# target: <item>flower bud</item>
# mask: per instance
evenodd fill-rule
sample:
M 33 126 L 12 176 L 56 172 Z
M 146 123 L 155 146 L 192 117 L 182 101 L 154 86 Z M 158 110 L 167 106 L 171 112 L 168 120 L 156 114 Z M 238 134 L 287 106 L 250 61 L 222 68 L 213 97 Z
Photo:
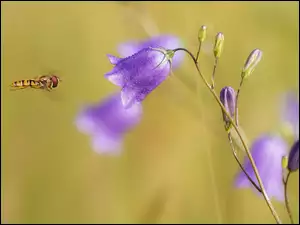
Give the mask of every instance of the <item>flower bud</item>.
M 223 50 L 224 41 L 224 37 L 223 33 L 219 32 L 216 36 L 215 38 L 214 53 L 214 54 L 216 58 L 220 58 L 220 56 Z
M 223 88 L 220 93 L 220 100 L 224 106 L 226 110 L 231 117 L 232 118 L 234 118 L 236 101 L 236 95 L 235 90 L 231 87 L 227 86 Z M 223 121 L 224 119 L 226 129 L 228 130 L 231 124 L 230 120 L 224 112 L 225 111 L 222 111 L 223 115 Z
M 203 24 L 199 30 L 198 37 L 198 39 L 200 43 L 204 42 L 204 41 L 206 37 L 207 31 L 207 27 L 204 25 Z
M 293 145 L 289 154 L 288 163 L 288 168 L 290 172 L 293 172 L 298 170 L 299 168 L 299 140 L 297 140 Z
M 244 65 L 242 72 L 242 78 L 245 78 L 249 76 L 253 72 L 257 65 L 260 61 L 262 57 L 262 51 L 258 49 L 256 49 L 252 51 L 248 57 Z

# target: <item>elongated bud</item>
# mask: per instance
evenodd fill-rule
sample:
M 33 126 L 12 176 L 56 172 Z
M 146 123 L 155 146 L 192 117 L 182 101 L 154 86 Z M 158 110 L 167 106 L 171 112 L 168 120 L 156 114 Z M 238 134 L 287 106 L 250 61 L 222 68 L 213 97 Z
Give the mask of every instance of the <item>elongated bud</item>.
M 299 140 L 297 140 L 292 147 L 290 152 L 289 154 L 288 163 L 288 167 L 289 171 L 293 172 L 298 170 L 299 168 Z
M 214 54 L 216 58 L 220 58 L 221 54 L 223 50 L 224 41 L 224 37 L 223 33 L 219 32 L 216 36 L 215 38 L 214 53 Z
M 207 31 L 207 27 L 204 25 L 202 25 L 199 31 L 198 35 L 198 39 L 201 44 L 202 41 L 203 43 L 206 38 Z
M 253 72 L 257 65 L 260 61 L 262 57 L 262 51 L 258 49 L 254 49 L 250 54 L 247 59 L 244 65 L 242 72 L 242 78 L 245 78 L 249 76 Z
M 232 118 L 234 118 L 235 110 L 236 99 L 236 95 L 235 90 L 231 87 L 227 86 L 223 88 L 220 93 L 220 100 L 223 104 L 226 110 L 231 117 Z M 226 130 L 229 130 L 231 124 L 230 120 L 224 112 L 225 111 L 222 111 L 223 115 L 223 120 L 225 123 Z

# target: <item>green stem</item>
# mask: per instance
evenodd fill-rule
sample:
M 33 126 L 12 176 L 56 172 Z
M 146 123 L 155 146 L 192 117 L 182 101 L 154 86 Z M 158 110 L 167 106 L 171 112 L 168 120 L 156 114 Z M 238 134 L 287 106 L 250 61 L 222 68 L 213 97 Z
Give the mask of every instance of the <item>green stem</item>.
M 288 173 L 285 182 L 283 179 L 284 186 L 285 202 L 286 209 L 288 213 L 291 223 L 292 224 L 294 224 L 294 222 L 290 206 L 288 198 L 287 190 L 287 186 L 288 182 L 291 172 L 289 171 Z
M 198 48 L 196 56 L 196 61 L 198 62 L 199 57 L 202 44 L 202 42 L 200 42 Z
M 252 179 L 244 168 L 240 162 L 238 158 L 237 153 L 233 144 L 232 140 L 231 133 L 228 133 L 228 137 L 231 148 L 234 156 L 237 162 L 240 167 L 240 168 L 244 173 L 248 179 L 257 190 L 257 191 L 261 193 L 262 192 L 260 188 Z
M 215 81 L 214 83 L 215 79 L 215 75 L 218 62 L 218 58 L 216 56 L 215 59 L 213 71 L 212 76 L 211 80 L 212 78 L 212 83 L 211 88 L 214 89 L 215 87 Z
M 238 100 L 240 93 L 241 89 L 244 79 L 243 77 L 240 82 L 239 88 L 238 88 L 236 97 L 235 112 L 235 122 L 236 126 L 240 125 L 238 123 Z
M 273 206 L 266 192 L 263 184 L 259 174 L 253 158 L 250 152 L 248 147 L 245 142 L 238 128 L 227 111 L 222 103 L 219 99 L 215 91 L 211 89 L 210 85 L 202 74 L 200 70 L 196 59 L 192 53 L 188 50 L 184 48 L 176 48 L 178 49 L 173 49 L 174 53 L 177 51 L 185 51 L 193 60 L 198 73 L 203 81 L 210 91 L 219 105 L 227 116 L 232 124 L 232 125 L 236 131 L 240 139 L 250 161 L 253 168 L 254 172 L 262 191 L 263 196 L 274 218 L 278 224 L 282 223 Z

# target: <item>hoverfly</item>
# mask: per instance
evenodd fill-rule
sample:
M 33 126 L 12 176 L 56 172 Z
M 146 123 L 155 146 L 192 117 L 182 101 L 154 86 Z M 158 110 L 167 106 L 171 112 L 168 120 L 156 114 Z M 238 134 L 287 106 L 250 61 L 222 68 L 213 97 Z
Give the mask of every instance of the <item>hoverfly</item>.
M 14 90 L 18 90 L 27 88 L 40 89 L 50 91 L 58 86 L 58 84 L 61 80 L 58 76 L 54 75 L 43 75 L 34 79 L 27 79 L 13 82 L 10 86 Z

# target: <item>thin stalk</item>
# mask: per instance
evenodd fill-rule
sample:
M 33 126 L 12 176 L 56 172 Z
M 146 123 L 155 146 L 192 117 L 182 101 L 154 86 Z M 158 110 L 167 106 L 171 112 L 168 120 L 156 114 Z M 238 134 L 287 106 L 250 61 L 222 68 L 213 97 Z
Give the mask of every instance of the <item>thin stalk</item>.
M 287 192 L 287 186 L 288 182 L 291 172 L 289 171 L 285 180 L 283 179 L 284 186 L 285 202 L 286 209 L 288 213 L 291 223 L 292 224 L 294 224 L 294 222 L 290 206 Z
M 235 113 L 235 122 L 236 126 L 239 126 L 238 121 L 239 121 L 238 118 L 238 114 L 239 116 L 238 111 L 238 100 L 240 93 L 241 89 L 244 79 L 242 78 L 240 82 L 239 89 L 238 87 L 236 98 Z
M 211 80 L 212 78 L 212 83 L 211 88 L 214 89 L 215 87 L 215 81 L 214 83 L 215 79 L 215 75 L 218 62 L 218 58 L 216 56 L 215 58 L 213 71 L 212 76 Z
M 238 158 L 237 153 L 233 144 L 232 140 L 231 133 L 228 133 L 228 137 L 231 148 L 234 156 L 237 162 L 240 167 L 240 168 L 244 173 L 248 179 L 256 189 L 258 192 L 262 193 L 261 189 L 260 188 L 252 179 L 246 171 L 240 162 Z
M 196 56 L 196 61 L 198 62 L 199 57 L 200 55 L 202 44 L 201 40 L 199 43 L 199 44 Z M 200 86 L 197 78 L 196 83 L 196 92 L 198 96 L 200 93 Z
M 198 62 L 199 57 L 202 44 L 202 42 L 199 42 L 199 44 L 196 56 L 196 61 Z
M 236 125 L 227 111 L 222 103 L 219 99 L 215 91 L 211 89 L 209 84 L 205 78 L 202 74 L 200 70 L 197 62 L 196 59 L 192 53 L 188 50 L 184 48 L 176 48 L 178 49 L 173 49 L 174 53 L 177 51 L 185 51 L 193 60 L 198 73 L 203 81 L 210 91 L 219 105 L 227 116 L 232 124 L 232 125 L 236 131 L 241 141 L 253 168 L 254 172 L 262 191 L 263 196 L 274 218 L 278 224 L 282 223 L 275 210 L 266 192 L 263 184 L 259 174 L 253 158 L 250 152 L 248 147 L 243 139 L 238 127 Z

